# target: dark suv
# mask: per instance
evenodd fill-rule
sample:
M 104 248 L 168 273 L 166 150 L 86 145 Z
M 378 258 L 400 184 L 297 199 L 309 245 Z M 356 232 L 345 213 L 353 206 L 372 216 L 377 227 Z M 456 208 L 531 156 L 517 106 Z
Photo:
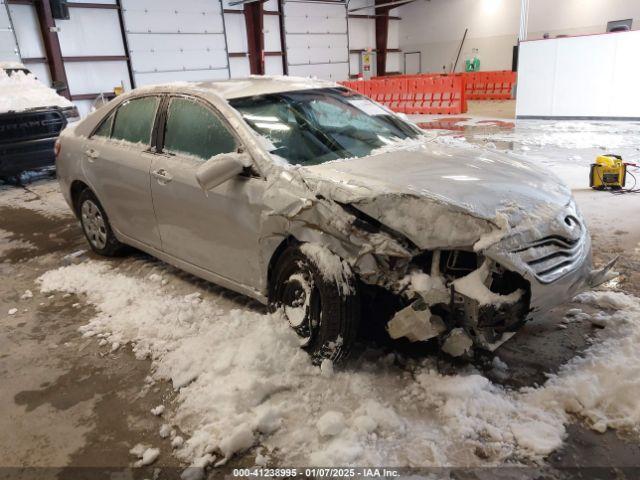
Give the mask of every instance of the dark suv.
M 0 63 L 0 136 L 0 178 L 16 177 L 25 171 L 53 165 L 55 160 L 54 143 L 62 129 L 66 127 L 68 121 L 79 119 L 77 108 L 40 82 L 22 64 L 12 63 Z

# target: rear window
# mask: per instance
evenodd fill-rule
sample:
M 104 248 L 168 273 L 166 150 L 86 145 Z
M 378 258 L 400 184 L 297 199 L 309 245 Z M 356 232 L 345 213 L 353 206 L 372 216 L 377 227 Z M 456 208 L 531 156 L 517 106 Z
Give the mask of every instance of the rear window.
M 149 96 L 126 101 L 119 107 L 116 113 L 110 138 L 124 140 L 133 143 L 140 143 L 146 145 L 150 144 L 152 130 L 159 101 L 158 97 Z

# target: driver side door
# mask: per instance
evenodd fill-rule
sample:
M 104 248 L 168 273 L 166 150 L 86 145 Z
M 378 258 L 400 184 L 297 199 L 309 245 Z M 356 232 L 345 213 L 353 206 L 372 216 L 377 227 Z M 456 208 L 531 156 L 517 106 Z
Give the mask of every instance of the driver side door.
M 261 202 L 266 182 L 260 177 L 249 175 L 240 175 L 205 193 L 196 180 L 196 172 L 209 158 L 222 154 L 236 154 L 243 149 L 237 137 L 223 118 L 211 105 L 202 100 L 186 96 L 171 96 L 167 101 L 165 114 L 160 123 L 158 152 L 154 156 L 151 167 L 151 191 L 163 252 L 239 284 L 257 288 L 259 276 L 258 240 L 262 207 Z

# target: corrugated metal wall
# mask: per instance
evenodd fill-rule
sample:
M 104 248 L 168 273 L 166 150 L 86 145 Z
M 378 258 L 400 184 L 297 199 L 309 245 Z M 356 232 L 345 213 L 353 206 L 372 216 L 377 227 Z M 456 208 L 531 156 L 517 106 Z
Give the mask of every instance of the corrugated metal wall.
M 185 0 L 178 2 L 171 0 L 122 0 L 125 29 L 128 40 L 131 61 L 136 85 L 141 85 L 184 80 L 192 81 L 229 78 L 229 69 L 222 2 L 214 0 Z
M 20 58 L 17 44 L 7 6 L 3 0 L 0 0 L 0 61 L 20 61 Z
M 349 79 L 349 43 L 346 4 L 341 2 L 332 2 L 293 0 L 284 0 L 284 18 L 288 72 L 291 76 L 309 76 L 339 81 Z

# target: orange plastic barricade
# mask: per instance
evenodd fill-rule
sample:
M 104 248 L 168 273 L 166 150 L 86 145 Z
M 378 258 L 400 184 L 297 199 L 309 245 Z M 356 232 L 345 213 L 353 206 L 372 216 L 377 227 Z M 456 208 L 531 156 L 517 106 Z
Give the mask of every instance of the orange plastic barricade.
M 466 112 L 467 107 L 465 90 L 466 78 L 460 75 L 419 75 L 402 78 L 394 77 L 386 79 L 380 78 L 375 80 L 351 82 L 342 82 L 343 85 L 371 98 L 394 111 L 412 114 L 457 114 Z

